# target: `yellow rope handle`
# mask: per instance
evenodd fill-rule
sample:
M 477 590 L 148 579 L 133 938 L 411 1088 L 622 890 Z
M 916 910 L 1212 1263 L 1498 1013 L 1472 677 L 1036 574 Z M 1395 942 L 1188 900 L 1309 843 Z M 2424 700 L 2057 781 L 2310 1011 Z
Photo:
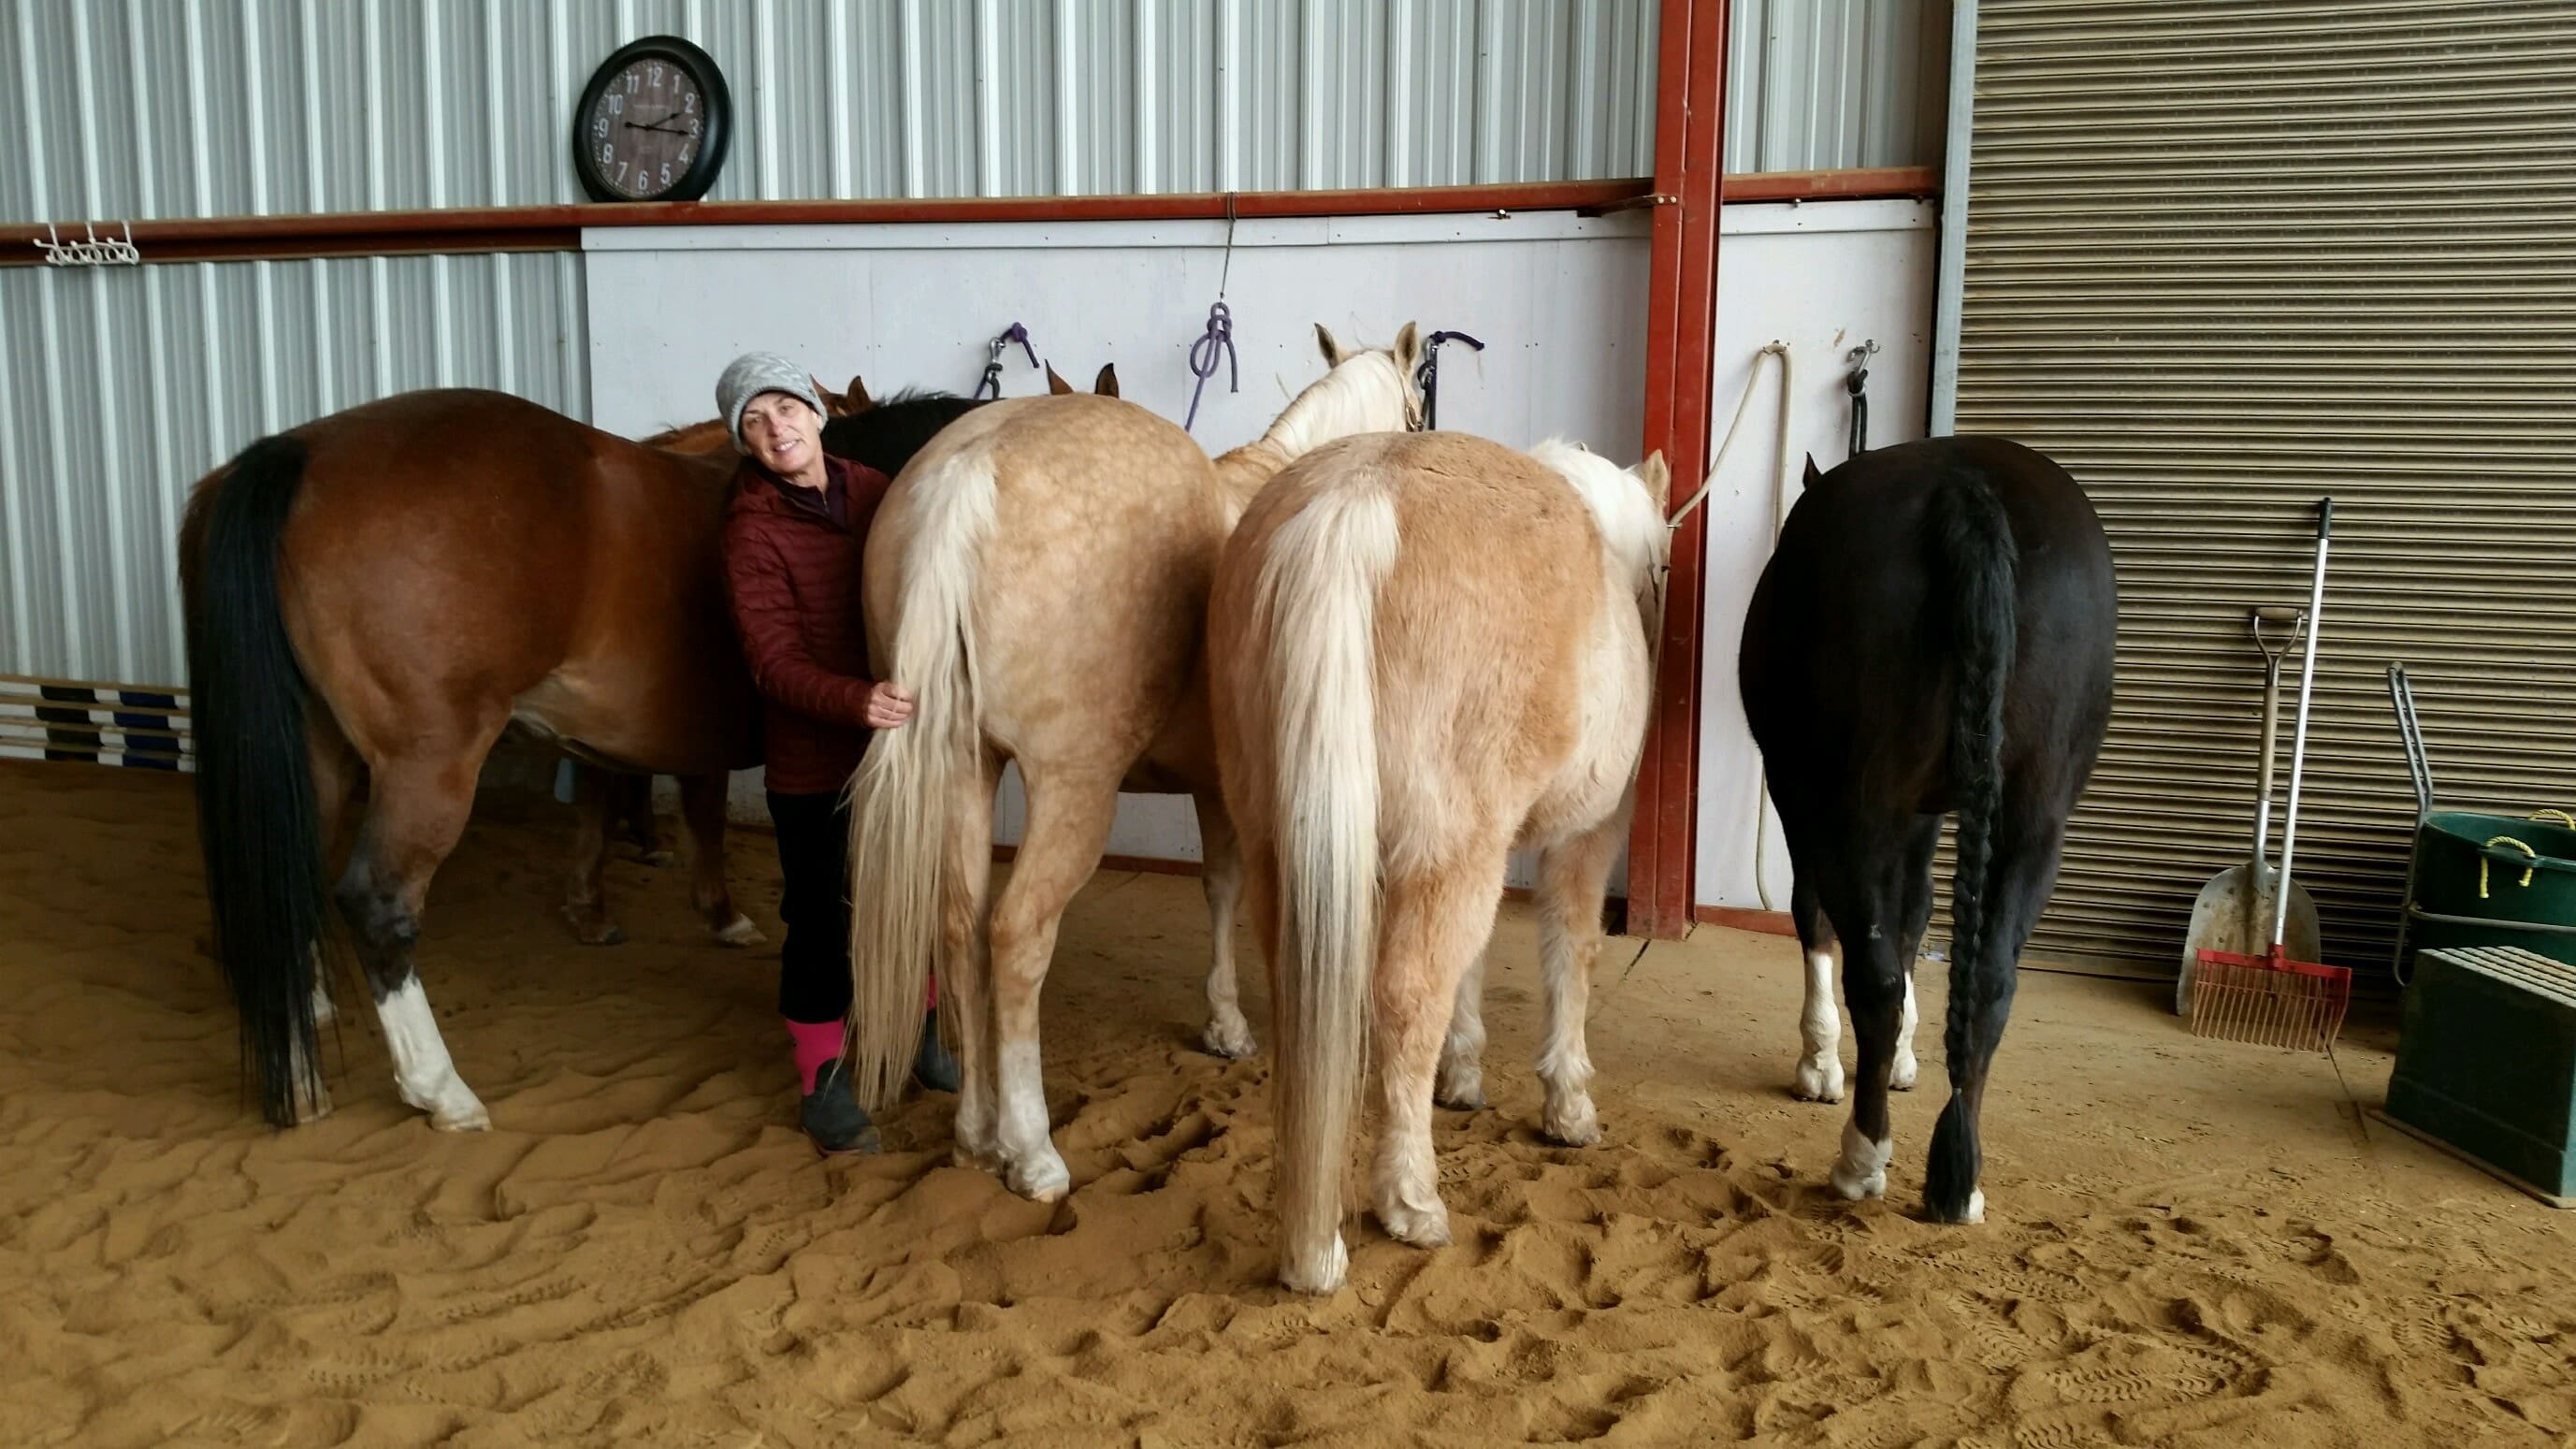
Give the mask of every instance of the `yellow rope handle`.
M 2498 836 L 2485 841 L 2485 847 L 2490 849 L 2499 845 L 2509 845 L 2520 850 L 2536 861 L 2539 853 L 2526 843 L 2508 836 Z M 2489 898 L 2489 862 L 2482 852 L 2480 864 L 2480 899 Z M 2536 871 L 2534 867 L 2527 866 L 2518 885 L 2522 887 L 2529 887 Z
M 2576 816 L 2566 811 L 2555 809 L 2544 809 L 2532 813 L 2528 818 L 2536 822 L 2550 819 L 2554 819 L 2571 829 L 2576 829 Z

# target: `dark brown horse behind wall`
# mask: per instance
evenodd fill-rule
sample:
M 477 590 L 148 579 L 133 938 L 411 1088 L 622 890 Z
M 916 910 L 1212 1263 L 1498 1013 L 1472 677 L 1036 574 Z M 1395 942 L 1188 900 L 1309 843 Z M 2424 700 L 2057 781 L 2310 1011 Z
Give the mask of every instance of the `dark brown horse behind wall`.
M 245 1048 L 264 1115 L 282 1125 L 327 1111 L 314 1027 L 331 1010 L 319 977 L 326 894 L 346 918 L 386 1032 L 400 1094 L 445 1130 L 486 1127 L 489 1114 L 453 1068 L 413 967 L 428 884 L 463 830 L 484 756 L 513 720 L 576 755 L 623 770 L 678 775 L 693 837 L 696 902 L 712 927 L 737 939 L 754 933 L 725 893 L 721 844 L 725 771 L 756 763 L 750 688 L 723 602 L 717 547 L 732 456 L 691 457 L 631 443 L 500 392 L 443 390 L 404 394 L 344 411 L 256 443 L 194 487 L 179 545 L 198 745 L 200 819 L 217 951 L 241 1012 Z M 368 784 L 363 816 L 350 808 L 360 780 Z

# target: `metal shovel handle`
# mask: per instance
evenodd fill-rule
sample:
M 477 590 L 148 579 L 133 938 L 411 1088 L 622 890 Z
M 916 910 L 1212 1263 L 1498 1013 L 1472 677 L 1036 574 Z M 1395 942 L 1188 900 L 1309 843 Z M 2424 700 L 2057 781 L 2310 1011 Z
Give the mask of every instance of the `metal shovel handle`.
M 2257 878 L 2266 866 L 2274 794 L 2280 675 L 2283 657 L 2305 631 L 2306 611 L 2288 606 L 2260 606 L 2252 611 L 2251 631 L 2265 662 L 2265 682 L 2261 722 L 2257 825 L 2251 859 Z M 2288 639 L 2276 646 L 2265 634 L 2265 624 L 2289 624 L 2291 631 Z
M 2320 499 L 2316 552 L 2294 736 L 2290 786 L 2285 816 L 2281 878 L 2269 948 L 2277 954 L 2285 935 L 2291 897 L 2290 885 L 2298 812 L 2302 794 L 2304 755 L 2310 724 L 2314 673 L 2322 616 L 2322 607 L 2331 529 L 2332 500 L 2330 496 Z

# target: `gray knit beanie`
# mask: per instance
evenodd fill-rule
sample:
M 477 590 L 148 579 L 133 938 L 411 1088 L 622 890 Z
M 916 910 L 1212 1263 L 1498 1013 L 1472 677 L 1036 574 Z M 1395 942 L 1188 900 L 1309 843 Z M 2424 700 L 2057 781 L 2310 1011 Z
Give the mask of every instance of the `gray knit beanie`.
M 761 393 L 773 391 L 785 393 L 807 403 L 820 416 L 826 412 L 809 374 L 774 353 L 754 352 L 742 355 L 727 366 L 715 386 L 716 403 L 738 451 L 743 450 L 740 420 L 746 405 Z

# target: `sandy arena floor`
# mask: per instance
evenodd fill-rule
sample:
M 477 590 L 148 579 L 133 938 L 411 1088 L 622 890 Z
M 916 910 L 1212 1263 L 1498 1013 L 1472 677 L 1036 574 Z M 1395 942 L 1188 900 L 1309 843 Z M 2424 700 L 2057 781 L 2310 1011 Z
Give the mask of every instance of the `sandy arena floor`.
M 186 782 L 136 771 L 0 765 L 0 1444 L 821 1446 L 898 1439 L 1075 1446 L 1724 1441 L 1861 1445 L 2576 1445 L 2576 1221 L 2352 1113 L 2325 1061 L 2195 1041 L 2145 987 L 2027 972 L 1987 1118 L 1989 1224 L 1948 1230 L 1910 1220 L 1938 1094 L 1940 984 L 1925 981 L 1925 1089 L 1900 1098 L 1891 1202 L 1849 1207 L 1823 1187 L 1842 1113 L 1790 1100 L 1798 973 L 1789 942 L 1714 930 L 1607 962 L 1591 1021 L 1606 1142 L 1574 1152 L 1535 1139 L 1533 932 L 1516 909 L 1501 927 L 1489 993 L 1488 1113 L 1441 1117 L 1442 1176 L 1459 1243 L 1425 1255 L 1355 1223 L 1351 1287 L 1317 1303 L 1269 1287 L 1267 1060 L 1225 1064 L 1194 1052 L 1204 928 L 1192 881 L 1104 874 L 1069 916 L 1046 1009 L 1049 1098 L 1076 1192 L 1040 1207 L 947 1160 L 949 1098 L 911 1100 L 888 1121 L 886 1156 L 825 1165 L 796 1132 L 772 957 L 700 945 L 678 874 L 620 860 L 610 881 L 632 945 L 582 949 L 553 913 L 569 818 L 536 804 L 480 817 L 434 893 L 423 975 L 461 1069 L 494 1110 L 496 1131 L 445 1137 L 397 1101 L 371 1011 L 345 1013 L 332 1063 L 336 1115 L 284 1136 L 259 1126 L 238 1097 L 234 1023 L 209 960 Z M 775 934 L 775 868 L 766 836 L 740 836 L 733 869 L 746 909 Z M 2354 1091 L 2375 1102 L 2389 1070 L 2390 1024 L 2362 1019 L 2342 1056 Z

